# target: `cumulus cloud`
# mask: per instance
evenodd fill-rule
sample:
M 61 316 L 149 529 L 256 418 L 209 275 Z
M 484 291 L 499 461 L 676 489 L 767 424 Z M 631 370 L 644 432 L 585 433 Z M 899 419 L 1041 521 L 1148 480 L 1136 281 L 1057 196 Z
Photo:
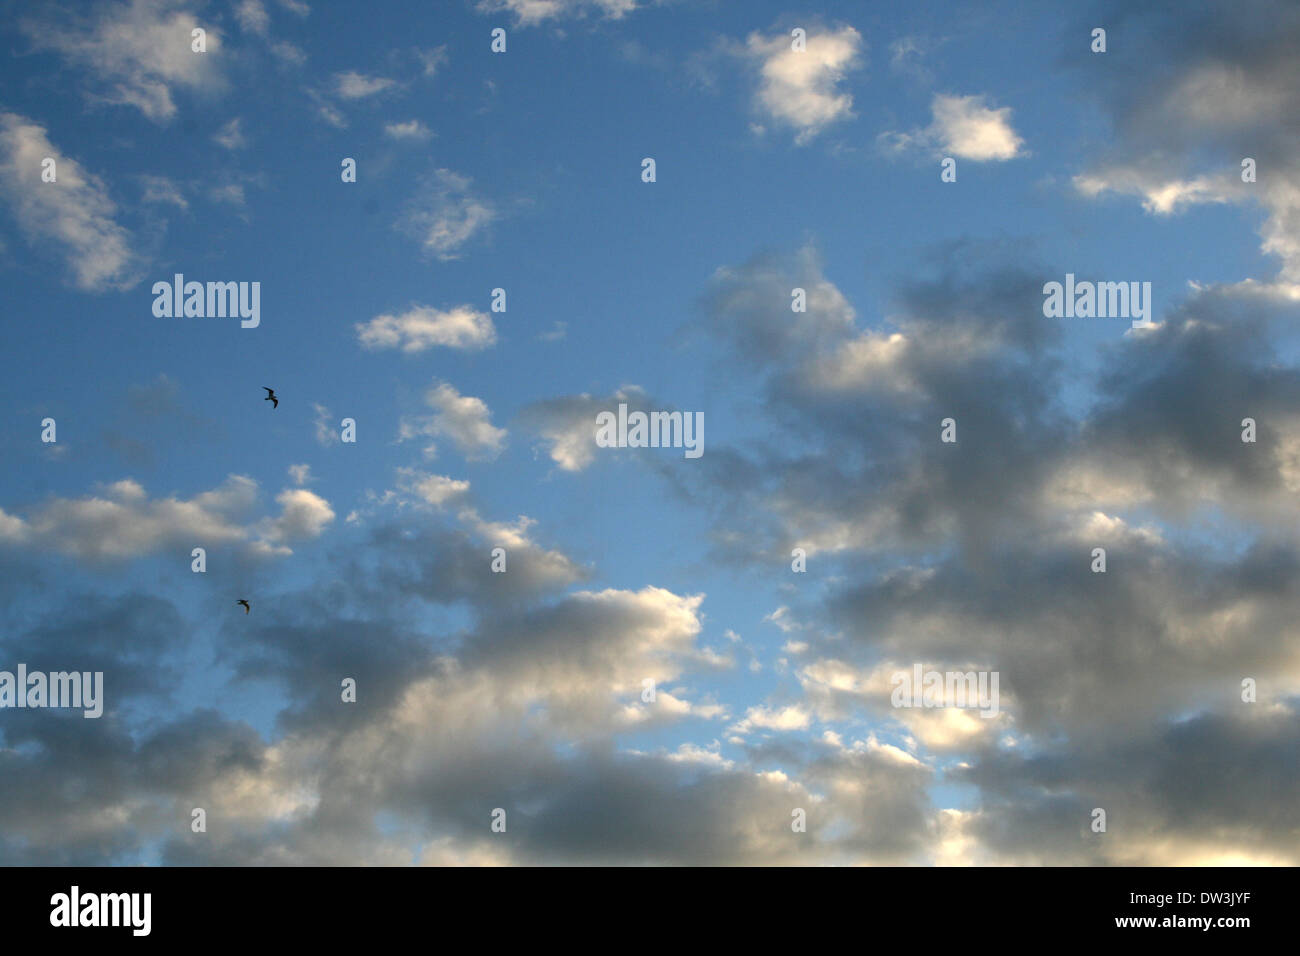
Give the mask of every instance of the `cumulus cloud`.
M 28 118 L 12 113 L 0 113 L 0 190 L 20 228 L 32 243 L 51 243 L 62 251 L 77 287 L 90 292 L 129 288 L 139 280 L 139 261 L 131 233 L 116 221 L 117 210 L 103 181 L 57 149 L 48 138 L 46 129 Z M 56 182 L 42 182 L 42 163 L 47 157 L 55 161 Z
M 496 458 L 504 448 L 507 431 L 492 425 L 490 408 L 480 398 L 460 394 L 455 387 L 445 383 L 439 383 L 425 393 L 425 403 L 434 410 L 432 415 L 402 418 L 399 437 L 402 441 L 420 437 L 436 438 L 448 437 L 468 459 L 474 461 Z M 432 456 L 435 446 L 428 445 L 425 453 Z
M 282 510 L 278 516 L 257 519 L 258 485 L 250 478 L 232 474 L 221 486 L 186 499 L 176 497 L 150 498 L 142 485 L 129 477 L 106 485 L 95 494 L 84 498 L 51 498 L 22 516 L 0 511 L 0 545 L 45 552 L 52 551 L 91 561 L 125 560 L 156 553 L 167 548 L 200 544 L 206 547 L 239 546 L 261 553 L 289 554 L 289 543 L 318 537 L 334 517 L 327 501 L 302 488 L 283 491 L 276 499 Z
M 849 25 L 835 30 L 809 30 L 804 51 L 793 50 L 791 36 L 787 34 L 769 38 L 753 32 L 745 41 L 742 54 L 758 72 L 759 82 L 754 106 L 773 121 L 794 130 L 797 144 L 805 144 L 830 125 L 852 117 L 853 96 L 840 88 L 846 76 L 862 64 L 861 35 Z
M 287 543 L 300 540 L 308 540 L 318 537 L 333 520 L 335 515 L 328 502 L 318 495 L 304 488 L 284 489 L 275 500 L 281 507 L 281 514 L 266 525 L 261 535 L 269 547 L 284 549 Z
M 1109 193 L 1137 196 L 1148 213 L 1167 217 L 1204 203 L 1258 204 L 1266 213 L 1260 228 L 1262 252 L 1276 256 L 1281 266 L 1276 280 L 1292 289 L 1300 282 L 1300 193 L 1293 187 L 1300 170 L 1300 129 L 1293 120 L 1300 108 L 1300 73 L 1290 52 L 1300 36 L 1300 12 L 1288 4 L 1260 0 L 1245 18 L 1228 9 L 1204 11 L 1184 29 L 1187 42 L 1160 46 L 1141 54 L 1147 43 L 1119 52 L 1111 79 L 1096 88 L 1102 107 L 1112 118 L 1118 135 L 1108 148 L 1096 151 L 1073 181 L 1081 194 L 1094 197 Z M 1178 16 L 1174 10 L 1157 10 L 1134 24 L 1140 35 L 1156 37 L 1171 29 Z M 1255 160 L 1257 182 L 1243 182 L 1243 160 Z M 1144 77 L 1140 91 L 1132 87 L 1136 76 Z
M 731 728 L 730 732 L 743 734 L 755 729 L 786 731 L 806 729 L 810 725 L 811 715 L 800 706 L 792 705 L 777 709 L 771 709 L 761 706 L 748 708 L 744 719 Z
M 367 349 L 399 348 L 406 353 L 419 353 L 438 346 L 456 349 L 480 350 L 496 344 L 496 330 L 489 315 L 468 305 L 460 305 L 445 311 L 429 306 L 415 306 L 400 315 L 383 314 L 355 326 L 360 343 Z
M 951 156 L 978 162 L 1010 160 L 1023 154 L 1024 142 L 1011 125 L 1012 110 L 1008 107 L 993 108 L 985 96 L 963 96 L 936 94 L 931 103 L 933 120 L 929 127 L 906 133 L 889 132 L 881 135 L 880 140 L 885 146 L 896 151 L 919 149 L 939 155 Z

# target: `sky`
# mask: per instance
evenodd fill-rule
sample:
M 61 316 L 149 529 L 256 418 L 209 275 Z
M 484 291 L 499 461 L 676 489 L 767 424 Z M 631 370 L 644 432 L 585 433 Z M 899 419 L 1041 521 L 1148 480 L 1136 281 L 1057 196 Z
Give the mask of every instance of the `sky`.
M 883 4 L 760 0 L 451 0 L 359 6 L 318 0 L 132 0 L 91 4 L 0 3 L 0 279 L 6 336 L 0 403 L 0 670 L 103 673 L 103 711 L 0 706 L 0 863 L 116 865 L 1295 865 L 1300 862 L 1300 522 L 1300 356 L 1294 331 L 1300 300 L 1300 8 L 1284 2 Z M 624 406 L 703 421 L 701 452 L 598 443 L 597 416 Z M 1147 288 L 1150 316 L 1049 316 L 1044 287 L 1067 277 Z M 898 705 L 899 674 L 996 674 L 997 707 Z M 257 284 L 257 315 L 175 315 L 159 306 L 177 273 L 187 282 Z

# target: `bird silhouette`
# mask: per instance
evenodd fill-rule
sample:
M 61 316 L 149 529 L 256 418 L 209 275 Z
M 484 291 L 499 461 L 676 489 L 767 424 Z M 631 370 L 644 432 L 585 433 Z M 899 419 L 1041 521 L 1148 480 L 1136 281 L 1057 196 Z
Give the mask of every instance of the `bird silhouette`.
M 273 408 L 278 408 L 278 400 L 272 388 L 266 387 L 262 387 L 269 393 L 263 400 L 268 400 L 273 402 Z
M 246 614 L 250 613 L 251 608 L 248 601 L 244 599 L 240 599 L 236 603 L 243 606 Z

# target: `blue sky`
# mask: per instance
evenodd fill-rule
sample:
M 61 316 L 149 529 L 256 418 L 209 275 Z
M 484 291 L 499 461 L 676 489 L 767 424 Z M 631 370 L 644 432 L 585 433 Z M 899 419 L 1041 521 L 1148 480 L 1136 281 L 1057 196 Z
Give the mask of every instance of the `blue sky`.
M 1293 79 L 1284 41 L 1300 32 L 1295 12 L 1268 2 L 1240 23 L 1226 6 L 1185 17 L 1176 6 L 906 5 L 620 0 L 448 0 L 367 10 L 323 2 L 134 0 L 79 9 L 10 4 L 0 114 L 0 271 L 10 332 L 1 395 L 0 561 L 8 569 L 0 666 L 106 667 L 106 717 L 3 711 L 5 779 L 34 781 L 0 797 L 6 862 L 650 862 L 1079 863 L 1296 862 L 1288 824 L 1226 799 L 1216 783 L 1294 753 L 1300 660 L 1289 650 L 1300 439 L 1291 326 L 1300 278 Z M 913 665 L 1001 673 L 999 718 L 890 708 L 889 673 Z M 704 413 L 704 453 L 594 446 L 594 415 L 619 404 Z M 1046 319 L 1040 286 L 1064 278 L 1152 283 L 1155 329 L 1137 332 L 1126 318 Z M 260 321 L 153 315 L 153 283 L 190 280 L 260 282 Z M 1219 757 L 1188 814 L 1177 748 L 1202 741 Z M 69 774 L 98 797 L 41 800 Z M 1125 821 L 1120 834 L 1087 831 L 1096 806 Z M 1244 416 L 1260 420 L 1258 448 L 1239 440 Z M 1106 578 L 1088 571 L 1093 546 L 1109 552 Z M 487 829 L 494 807 L 513 814 L 506 835 Z M 209 808 L 210 832 L 189 829 L 192 807 Z M 793 807 L 808 808 L 808 833 L 790 832 Z M 809 290 L 808 313 L 790 312 L 792 288 Z M 1240 701 L 1243 677 L 1259 679 L 1259 702 Z M 358 679 L 358 703 L 339 700 L 342 678 Z M 1241 180 L 1242 157 L 1259 159 L 1259 182 Z M 945 416 L 958 420 L 955 446 L 938 440 Z M 494 546 L 507 549 L 507 572 L 488 570 Z M 657 680 L 658 703 L 640 701 L 642 678 Z M 191 548 L 207 549 L 207 572 L 191 572 Z M 356 421 L 356 443 L 338 441 L 341 419 Z M 104 756 L 69 770 L 80 747 Z

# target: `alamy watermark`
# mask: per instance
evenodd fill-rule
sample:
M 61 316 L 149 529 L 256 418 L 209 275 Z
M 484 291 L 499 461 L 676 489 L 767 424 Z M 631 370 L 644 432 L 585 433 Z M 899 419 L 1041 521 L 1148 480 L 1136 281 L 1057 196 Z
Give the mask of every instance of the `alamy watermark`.
M 1043 315 L 1053 318 L 1131 318 L 1133 328 L 1151 327 L 1151 282 L 1107 282 L 1075 281 L 1074 273 L 1067 273 L 1064 284 L 1053 281 L 1043 285 L 1044 302 Z
M 177 273 L 171 283 L 164 281 L 155 282 L 152 287 L 154 316 L 170 318 L 175 317 L 240 317 L 242 328 L 256 328 L 260 323 L 260 281 L 220 282 L 185 282 L 183 274 Z
M 0 708 L 82 708 L 84 718 L 100 718 L 103 711 L 103 672 L 28 672 L 26 664 L 18 663 L 15 673 L 0 670 Z
M 149 936 L 151 931 L 151 893 L 82 893 L 78 885 L 72 885 L 68 893 L 58 893 L 51 896 L 50 925 L 56 927 L 129 927 L 136 937 Z
M 684 457 L 690 459 L 699 458 L 703 452 L 704 413 L 652 411 L 648 413 L 640 411 L 629 412 L 626 403 L 619 403 L 617 415 L 611 411 L 603 411 L 597 414 L 595 440 L 599 447 L 659 448 L 664 447 L 685 448 Z
M 899 671 L 891 675 L 891 685 L 895 686 L 890 698 L 893 707 L 942 708 L 948 707 L 967 708 L 979 708 L 981 717 L 990 718 L 999 714 L 999 671 L 944 672 L 923 670 L 922 665 L 916 664 L 911 672 Z

